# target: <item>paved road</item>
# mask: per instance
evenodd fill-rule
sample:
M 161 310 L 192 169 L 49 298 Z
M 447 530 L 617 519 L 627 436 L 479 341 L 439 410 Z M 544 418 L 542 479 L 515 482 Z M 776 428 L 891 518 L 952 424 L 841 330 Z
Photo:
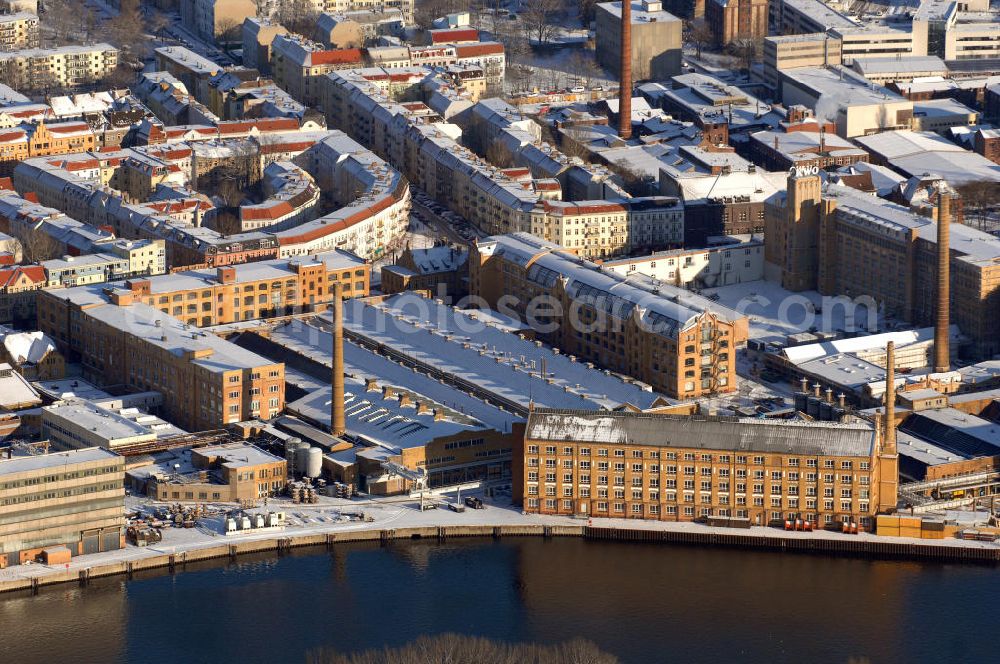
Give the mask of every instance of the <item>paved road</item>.
M 425 223 L 430 226 L 439 234 L 441 238 L 460 246 L 465 246 L 471 243 L 459 235 L 451 226 L 448 222 L 425 206 L 413 199 L 412 202 L 412 207 Z

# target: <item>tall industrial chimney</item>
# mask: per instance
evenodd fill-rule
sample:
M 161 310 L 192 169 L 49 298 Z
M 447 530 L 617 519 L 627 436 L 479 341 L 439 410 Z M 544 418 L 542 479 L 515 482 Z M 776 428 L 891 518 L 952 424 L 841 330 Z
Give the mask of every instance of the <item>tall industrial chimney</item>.
M 630 138 L 632 133 L 631 118 L 632 75 L 631 66 L 632 53 L 631 44 L 631 0 L 621 0 L 621 25 L 620 38 L 621 54 L 619 92 L 619 136 L 626 140 Z
M 937 243 L 938 258 L 937 273 L 937 289 L 934 344 L 934 372 L 947 372 L 950 367 L 949 332 L 950 324 L 950 229 L 951 217 L 950 210 L 951 196 L 946 190 L 946 185 L 938 185 L 938 216 Z
M 895 410 L 895 372 L 894 341 L 889 341 L 886 347 L 886 390 L 884 399 L 885 407 L 885 428 L 883 440 L 883 452 L 888 453 L 895 453 L 896 443 Z
M 344 361 L 343 344 L 343 327 L 344 321 L 343 304 L 343 287 L 339 281 L 334 284 L 333 307 L 333 335 L 332 358 L 332 377 L 331 384 L 332 388 L 331 411 L 331 435 L 340 436 L 346 432 L 345 409 Z

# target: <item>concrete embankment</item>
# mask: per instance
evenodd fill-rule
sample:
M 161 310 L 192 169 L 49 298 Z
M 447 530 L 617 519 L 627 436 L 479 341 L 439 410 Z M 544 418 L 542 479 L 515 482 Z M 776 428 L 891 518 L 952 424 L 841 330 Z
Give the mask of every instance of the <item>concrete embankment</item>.
M 879 559 L 903 559 L 954 562 L 1000 563 L 1000 547 L 983 548 L 913 542 L 881 541 L 876 538 L 806 538 L 785 536 L 781 533 L 765 535 L 742 533 L 729 529 L 721 529 L 717 532 L 703 532 L 566 525 L 523 525 L 464 525 L 361 529 L 348 531 L 284 536 L 279 534 L 269 538 L 237 541 L 162 554 L 152 548 L 126 560 L 110 561 L 73 569 L 46 568 L 44 572 L 22 577 L 0 580 L 0 593 L 23 590 L 37 590 L 43 586 L 71 582 L 84 584 L 91 579 L 119 575 L 131 576 L 144 570 L 167 569 L 174 572 L 192 563 L 217 559 L 236 559 L 242 555 L 288 551 L 299 547 L 333 546 L 339 543 L 376 542 L 384 545 L 394 541 L 425 539 L 445 540 L 462 537 L 498 538 L 524 536 L 563 537 L 581 537 L 594 540 L 726 547 L 789 553 L 813 553 Z

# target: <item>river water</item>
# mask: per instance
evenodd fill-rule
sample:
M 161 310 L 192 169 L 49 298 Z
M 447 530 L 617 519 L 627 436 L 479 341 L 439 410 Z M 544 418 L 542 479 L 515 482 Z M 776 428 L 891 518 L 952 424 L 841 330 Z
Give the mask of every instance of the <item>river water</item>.
M 383 549 L 375 544 L 339 545 L 331 552 L 324 549 L 298 550 L 284 556 L 241 557 L 236 563 L 217 561 L 196 564 L 179 573 L 147 572 L 127 582 L 123 577 L 94 580 L 85 588 L 69 584 L 44 589 L 35 597 L 26 592 L 0 596 L 0 661 L 7 663 L 58 662 L 299 662 L 318 647 L 346 652 L 406 643 L 423 634 L 454 632 L 520 642 L 555 642 L 583 636 L 626 663 L 743 661 L 748 662 L 936 662 L 996 662 L 1000 568 L 892 561 L 872 561 L 723 549 L 561 539 L 509 539 L 395 543 Z

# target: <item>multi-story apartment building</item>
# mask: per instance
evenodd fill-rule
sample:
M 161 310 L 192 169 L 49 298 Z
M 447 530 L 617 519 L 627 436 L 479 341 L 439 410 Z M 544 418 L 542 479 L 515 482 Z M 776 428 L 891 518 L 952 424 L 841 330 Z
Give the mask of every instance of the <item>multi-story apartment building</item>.
M 209 81 L 220 72 L 223 68 L 216 63 L 182 46 L 166 46 L 155 49 L 154 53 L 157 71 L 167 72 L 181 82 L 188 93 L 192 94 L 199 100 L 209 99 L 208 88 Z
M 823 186 L 819 174 L 793 173 L 788 178 L 787 193 L 774 197 L 767 207 L 766 260 L 779 268 L 783 286 L 794 291 L 815 289 L 826 295 L 871 296 L 885 313 L 918 326 L 931 325 L 935 319 L 937 259 L 937 222 L 906 208 L 840 185 Z M 993 325 L 1000 315 L 997 294 L 1000 290 L 1000 239 L 959 223 L 950 223 L 950 318 L 974 343 L 975 354 L 988 357 L 1000 351 L 1000 344 Z
M 762 236 L 743 236 L 742 241 L 721 243 L 707 248 L 676 249 L 652 254 L 605 261 L 600 264 L 603 270 L 610 270 L 627 277 L 634 273 L 642 274 L 664 283 L 696 288 L 710 288 L 762 280 L 764 276 L 764 242 Z
M 77 86 L 94 82 L 110 74 L 118 66 L 118 50 L 105 42 L 92 45 L 68 46 L 44 49 L 30 49 L 0 53 L 0 69 L 4 74 L 5 80 L 19 90 L 34 90 L 55 87 Z
M 276 83 L 299 101 L 309 106 L 321 105 L 323 93 L 320 86 L 324 76 L 333 71 L 344 69 L 355 69 L 362 66 L 362 54 L 360 49 L 327 49 L 323 45 L 293 34 L 279 34 L 273 40 L 271 46 L 271 70 Z
M 12 14 L 0 15 L 0 51 L 17 51 L 17 50 L 38 48 L 40 44 L 39 37 L 39 20 L 35 14 L 28 12 L 17 12 Z
M 719 45 L 726 45 L 740 39 L 757 40 L 767 35 L 768 19 L 768 0 L 707 0 L 705 7 L 705 20 Z
M 514 451 L 515 460 L 523 456 L 523 465 L 514 464 L 514 497 L 528 513 L 680 521 L 715 516 L 742 518 L 758 526 L 802 518 L 821 527 L 841 527 L 841 523 L 856 523 L 867 530 L 874 526 L 874 515 L 897 508 L 898 458 L 894 443 L 883 444 L 883 436 L 870 421 L 822 422 L 699 416 L 695 417 L 624 412 L 563 411 L 536 409 L 528 415 L 522 448 Z
M 46 280 L 44 268 L 37 266 L 13 266 L 0 269 L 0 323 L 16 322 L 28 322 L 34 319 L 36 311 L 36 292 L 45 286 Z
M 208 265 L 213 267 L 259 260 L 296 257 L 338 249 L 348 250 L 367 258 L 382 255 L 407 226 L 410 198 L 407 180 L 387 163 L 339 131 L 299 131 L 271 132 L 260 130 L 274 124 L 299 126 L 296 120 L 274 119 L 224 124 L 182 131 L 188 142 L 198 143 L 224 136 L 254 135 L 251 154 L 228 151 L 232 157 L 281 162 L 297 158 L 328 199 L 340 206 L 323 216 L 292 225 L 227 235 L 199 223 L 205 201 L 183 195 L 174 201 L 131 202 L 136 198 L 143 199 L 161 182 L 147 173 L 168 172 L 172 175 L 164 186 L 184 187 L 184 171 L 197 172 L 227 150 L 200 149 L 203 159 L 199 167 L 192 146 L 179 141 L 133 149 L 123 154 L 91 153 L 72 160 L 27 160 L 14 170 L 19 189 L 34 192 L 38 199 L 86 221 L 94 230 L 107 225 L 119 236 L 164 241 L 167 261 L 174 266 Z M 91 178 L 80 177 L 79 165 L 92 162 L 97 173 Z M 20 220 L 25 201 L 17 197 L 20 204 L 9 219 Z M 4 198 L 0 195 L 0 231 L 4 230 Z M 155 165 L 155 172 L 130 167 L 134 163 Z M 101 186 L 113 180 L 118 190 Z M 39 223 L 45 223 L 45 212 L 39 212 Z M 186 213 L 189 202 L 196 214 Z M 224 147 L 235 139 L 227 138 Z
M 629 375 L 676 399 L 689 399 L 736 389 L 736 348 L 746 342 L 749 324 L 743 315 L 673 285 L 635 274 L 627 278 L 577 257 L 561 247 L 520 232 L 479 241 L 470 258 L 470 292 L 493 308 L 528 321 L 549 344 L 610 370 Z
M 682 25 L 678 18 L 663 10 L 660 0 L 628 0 L 631 5 L 631 69 L 634 80 L 664 80 L 681 72 Z M 595 16 L 596 56 L 598 64 L 610 71 L 619 72 L 621 65 L 621 25 L 622 1 L 597 4 Z
M 66 547 L 70 556 L 124 549 L 125 508 L 124 503 L 124 458 L 107 450 L 97 447 L 77 450 L 0 460 L 0 568 L 36 560 L 47 548 L 56 558 L 61 547 Z
M 414 0 L 309 0 L 314 7 L 316 13 L 341 13 L 365 10 L 378 13 L 397 11 L 402 14 L 407 24 L 412 24 L 414 20 Z
M 94 285 L 59 291 L 49 291 L 44 294 L 46 315 L 59 311 L 57 318 L 65 318 L 72 306 L 70 301 L 88 299 L 126 306 L 130 303 L 142 303 L 191 326 L 205 327 L 270 317 L 303 311 L 324 311 L 329 307 L 335 283 L 341 283 L 346 297 L 364 297 L 369 295 L 370 265 L 349 252 L 335 251 L 323 254 L 279 260 L 265 261 L 208 269 L 191 270 L 164 275 L 130 279 L 115 285 Z
M 49 122 L 42 121 L 32 124 L 26 124 L 0 132 L 0 173 L 9 175 L 19 162 L 32 157 L 72 154 L 94 150 L 96 146 L 96 134 L 88 123 L 79 121 Z
M 104 282 L 127 276 L 129 267 L 128 260 L 114 255 L 99 253 L 80 256 L 71 256 L 43 261 L 39 263 L 46 273 L 46 287 L 70 287 Z
M 164 246 L 162 240 L 114 240 L 101 244 L 99 253 L 79 255 L 65 255 L 61 258 L 45 260 L 39 263 L 45 270 L 47 282 L 46 287 L 70 287 L 114 281 L 141 275 L 156 275 L 165 273 Z
M 263 74 L 270 74 L 271 44 L 276 36 L 288 33 L 287 29 L 279 23 L 263 17 L 248 17 L 244 22 L 242 28 L 242 57 L 244 66 L 251 69 L 255 69 Z
M 38 318 L 39 327 L 53 338 L 64 353 L 82 363 L 86 379 L 105 385 L 122 385 L 142 391 L 154 390 L 163 393 L 163 416 L 185 430 L 210 430 L 249 418 L 271 418 L 284 408 L 284 365 L 270 361 L 207 332 L 202 332 L 150 306 L 120 298 L 118 304 L 107 304 L 99 294 L 80 288 L 63 291 L 64 299 L 47 298 Z
M 484 160 L 434 123 L 431 109 L 425 103 L 407 101 L 424 94 L 424 83 L 430 72 L 424 68 L 394 69 L 371 68 L 348 72 L 335 72 L 327 77 L 326 111 L 329 125 L 344 127 L 349 134 L 400 169 L 417 186 L 487 233 L 527 232 L 572 247 L 587 257 L 607 257 L 631 251 L 651 251 L 680 243 L 684 209 L 675 197 L 631 198 L 611 181 L 611 173 L 572 164 L 558 151 L 533 138 L 517 111 L 500 100 L 489 99 L 475 105 L 463 120 L 464 139 L 489 154 L 489 145 L 502 142 L 516 164 L 524 164 L 535 177 L 550 178 L 558 175 L 566 190 L 580 192 L 573 200 L 550 200 Z
M 253 0 L 178 0 L 178 7 L 183 25 L 201 38 L 213 41 L 221 37 L 232 37 L 232 34 L 226 34 L 239 28 L 248 17 L 255 17 L 257 13 L 257 3 Z

